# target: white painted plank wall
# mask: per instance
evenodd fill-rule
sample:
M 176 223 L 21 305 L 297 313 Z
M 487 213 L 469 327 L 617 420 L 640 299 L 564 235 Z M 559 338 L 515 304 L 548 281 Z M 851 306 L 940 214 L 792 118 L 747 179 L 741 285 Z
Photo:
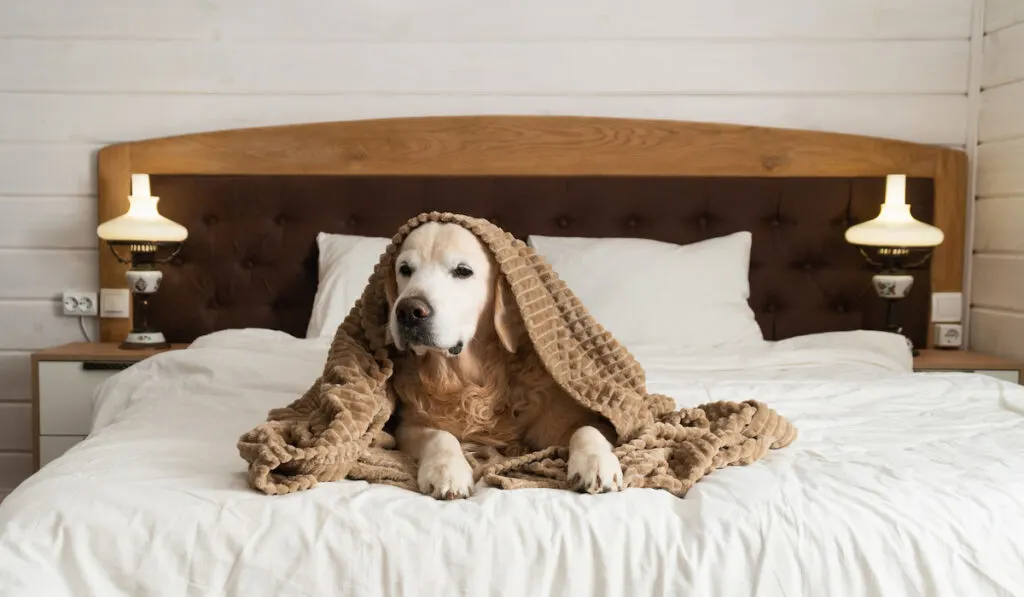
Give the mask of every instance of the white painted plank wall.
M 970 346 L 975 349 L 1017 359 L 1024 360 L 1024 214 L 1024 0 L 988 0 L 986 6 L 986 33 L 983 45 L 982 96 L 979 118 L 979 139 L 976 168 L 975 231 L 971 300 L 972 309 Z
M 967 88 L 973 0 L 714 0 L 563 0 L 530 0 L 483 4 L 475 0 L 349 0 L 179 0 L 171 3 L 128 0 L 0 0 L 0 175 L 0 352 L 0 489 L 17 482 L 28 467 L 28 350 L 81 338 L 75 321 L 60 317 L 55 299 L 60 289 L 95 284 L 95 149 L 112 142 L 216 129 L 372 117 L 475 113 L 599 115 L 730 122 L 865 134 L 964 147 L 969 123 Z

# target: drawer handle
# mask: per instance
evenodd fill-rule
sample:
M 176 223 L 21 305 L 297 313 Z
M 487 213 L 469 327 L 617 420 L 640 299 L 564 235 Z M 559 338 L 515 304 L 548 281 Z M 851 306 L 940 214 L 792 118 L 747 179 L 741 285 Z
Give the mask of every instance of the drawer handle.
M 128 368 L 134 363 L 128 362 L 114 362 L 92 361 L 84 361 L 82 364 L 82 369 L 86 371 L 120 371 Z

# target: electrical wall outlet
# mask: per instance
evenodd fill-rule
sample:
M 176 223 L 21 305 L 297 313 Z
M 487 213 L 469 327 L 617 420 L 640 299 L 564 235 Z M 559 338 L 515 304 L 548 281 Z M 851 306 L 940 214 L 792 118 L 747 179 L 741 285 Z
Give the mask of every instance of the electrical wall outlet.
M 96 316 L 98 312 L 98 306 L 97 293 L 89 291 L 79 291 L 71 290 L 63 292 L 63 314 L 69 316 Z
M 105 288 L 100 290 L 100 316 L 104 318 L 130 318 L 130 294 L 128 289 L 109 289 Z
M 962 344 L 962 326 L 958 323 L 940 323 L 935 325 L 935 331 L 934 335 L 936 347 L 944 348 L 959 348 Z
M 958 292 L 937 292 L 932 294 L 932 314 L 931 319 L 933 323 L 958 323 L 962 321 L 962 293 Z

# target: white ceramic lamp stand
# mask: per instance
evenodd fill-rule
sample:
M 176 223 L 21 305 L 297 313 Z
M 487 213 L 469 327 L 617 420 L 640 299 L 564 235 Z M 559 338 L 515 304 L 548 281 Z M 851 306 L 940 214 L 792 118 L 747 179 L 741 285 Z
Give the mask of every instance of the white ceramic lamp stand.
M 893 174 L 887 176 L 884 202 L 876 218 L 851 227 L 845 233 L 846 241 L 857 246 L 868 262 L 879 268 L 879 272 L 873 276 L 872 281 L 876 294 L 887 301 L 886 327 L 890 332 L 901 333 L 903 329 L 895 323 L 893 310 L 894 303 L 910 294 L 915 280 L 906 270 L 924 263 L 930 256 L 932 249 L 943 241 L 944 235 L 940 229 L 915 219 L 911 214 L 910 207 L 906 202 L 906 175 Z
M 165 260 L 169 260 L 180 250 L 181 244 L 187 237 L 187 229 L 160 214 L 157 208 L 158 198 L 150 194 L 149 177 L 145 174 L 132 174 L 128 210 L 125 214 L 102 223 L 97 229 L 98 236 L 106 242 L 119 262 L 131 265 L 125 276 L 133 297 L 132 312 L 132 329 L 122 344 L 122 348 L 164 348 L 169 345 L 163 333 L 154 327 L 149 320 L 148 311 L 150 296 L 159 289 L 163 274 L 157 267 L 159 250 L 164 249 L 172 252 Z M 117 247 L 125 247 L 130 252 L 131 258 L 125 261 L 117 251 Z

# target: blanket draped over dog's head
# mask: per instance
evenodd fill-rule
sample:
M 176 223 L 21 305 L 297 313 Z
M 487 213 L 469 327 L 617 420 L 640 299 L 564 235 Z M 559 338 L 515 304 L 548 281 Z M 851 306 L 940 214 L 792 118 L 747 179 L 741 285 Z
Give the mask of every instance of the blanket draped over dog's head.
M 786 419 L 756 400 L 739 403 L 717 402 L 679 411 L 669 397 L 646 393 L 644 370 L 631 354 L 600 326 L 534 249 L 485 220 L 445 213 L 417 215 L 399 230 L 378 263 L 362 295 L 335 334 L 321 376 L 292 405 L 270 411 L 267 422 L 244 434 L 237 444 L 241 455 L 249 464 L 248 481 L 253 488 L 273 495 L 309 489 L 319 482 L 356 479 L 416 489 L 416 464 L 395 449 L 395 441 L 385 428 L 396 409 L 397 399 L 390 381 L 394 365 L 385 333 L 389 312 L 385 291 L 386 277 L 394 275 L 394 260 L 409 232 L 426 222 L 448 222 L 463 226 L 477 236 L 492 256 L 518 307 L 530 343 L 519 350 L 535 350 L 549 374 L 573 399 L 609 419 L 617 435 L 615 453 L 622 465 L 624 486 L 662 488 L 682 497 L 693 484 L 718 467 L 755 462 L 771 448 L 785 447 L 795 439 L 796 431 Z M 567 446 L 561 446 L 481 464 L 476 473 L 490 485 L 506 488 L 535 487 L 566 488 Z

